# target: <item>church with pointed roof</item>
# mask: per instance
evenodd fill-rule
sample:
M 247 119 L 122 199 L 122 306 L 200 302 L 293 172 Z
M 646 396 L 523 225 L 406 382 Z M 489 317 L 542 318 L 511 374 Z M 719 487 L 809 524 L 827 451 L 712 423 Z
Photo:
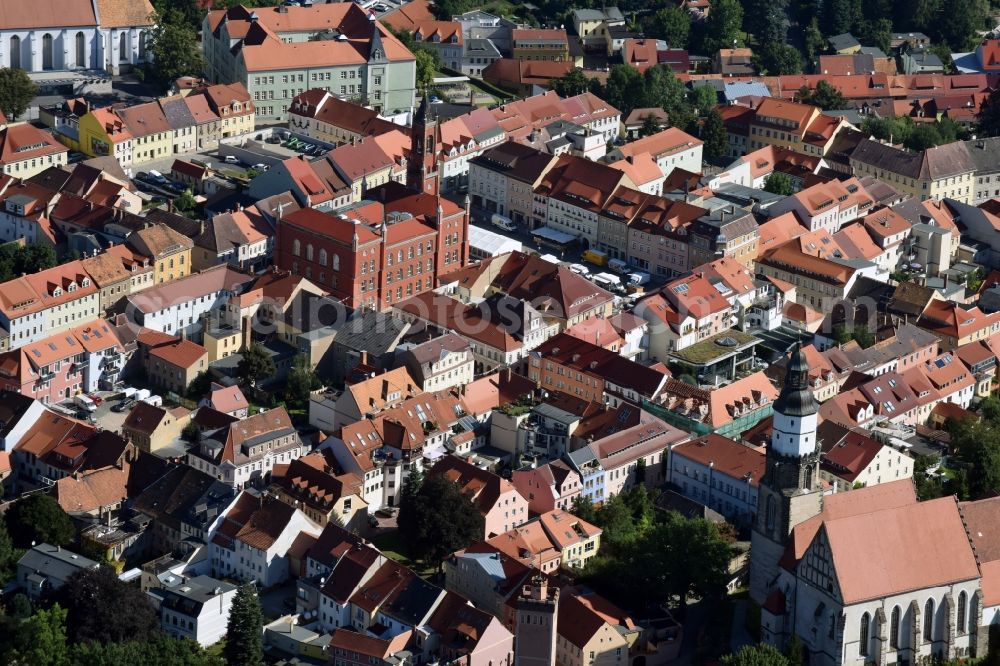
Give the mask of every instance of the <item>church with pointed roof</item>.
M 799 346 L 793 350 L 784 385 L 774 407 L 774 430 L 766 456 L 766 470 L 759 487 L 757 514 L 753 525 L 750 567 L 750 595 L 761 608 L 761 640 L 783 649 L 794 634 L 801 642 L 809 663 L 828 666 L 910 664 L 986 656 L 991 625 L 1000 623 L 1000 569 L 989 558 L 1000 560 L 1000 548 L 995 553 L 975 542 L 1000 524 L 1000 513 L 984 509 L 983 502 L 959 503 L 954 496 L 919 502 L 911 479 L 907 478 L 847 492 L 831 493 L 819 479 L 820 448 L 816 440 L 818 408 L 809 386 L 807 358 Z

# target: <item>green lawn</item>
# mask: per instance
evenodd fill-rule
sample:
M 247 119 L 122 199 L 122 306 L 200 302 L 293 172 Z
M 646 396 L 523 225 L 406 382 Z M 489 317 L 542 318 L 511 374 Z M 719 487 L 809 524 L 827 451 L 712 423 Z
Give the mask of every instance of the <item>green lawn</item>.
M 418 561 L 412 560 L 403 554 L 407 550 L 404 543 L 397 530 L 391 530 L 380 535 L 372 539 L 372 543 L 386 556 L 408 567 L 424 578 L 428 578 L 434 575 L 436 571 L 433 567 L 429 567 Z

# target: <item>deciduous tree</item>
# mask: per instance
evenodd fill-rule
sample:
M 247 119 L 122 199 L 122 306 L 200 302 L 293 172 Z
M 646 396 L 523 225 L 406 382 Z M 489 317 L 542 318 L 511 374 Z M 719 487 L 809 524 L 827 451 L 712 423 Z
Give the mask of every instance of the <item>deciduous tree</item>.
M 785 196 L 789 196 L 794 193 L 794 187 L 793 182 L 790 176 L 782 172 L 774 171 L 764 179 L 764 190 L 771 193 Z
M 581 68 L 573 68 L 568 73 L 563 76 L 550 81 L 551 89 L 563 97 L 570 97 L 581 94 L 588 91 L 590 83 L 584 72 Z
M 0 72 L 0 109 L 10 122 L 18 119 L 28 108 L 38 92 L 37 86 L 33 83 L 25 70 L 18 68 L 2 68 Z
M 35 494 L 14 503 L 4 516 L 5 523 L 15 546 L 19 548 L 30 548 L 32 544 L 45 543 L 57 546 L 65 546 L 75 539 L 76 531 L 70 518 L 54 499 L 47 495 Z
M 237 365 L 237 375 L 251 386 L 256 386 L 258 381 L 274 375 L 276 368 L 273 360 L 264 347 L 258 343 L 253 343 L 241 350 L 241 358 Z
M 660 9 L 646 19 L 645 24 L 646 34 L 650 37 L 664 40 L 670 48 L 686 49 L 688 45 L 691 31 L 691 17 L 689 12 L 679 6 L 668 6 Z
M 147 51 L 152 62 L 146 66 L 146 78 L 157 82 L 165 87 L 178 78 L 184 76 L 199 76 L 204 68 L 204 61 L 198 39 L 197 28 L 187 23 L 184 15 L 175 11 L 169 11 L 154 20 L 154 26 L 148 35 Z
M 465 547 L 483 536 L 484 518 L 470 497 L 462 492 L 456 484 L 443 476 L 431 476 L 421 481 L 419 486 L 408 499 L 411 506 L 402 505 L 397 519 L 400 530 L 411 546 L 413 554 L 427 563 L 439 566 L 443 560 L 455 551 Z
M 721 660 L 723 666 L 791 666 L 788 658 L 770 644 L 760 644 L 758 645 L 746 645 L 734 654 L 724 656 Z
M 60 603 L 66 608 L 68 636 L 76 643 L 88 641 L 111 643 L 132 640 L 145 641 L 158 629 L 159 623 L 146 595 L 138 588 L 122 582 L 110 566 L 101 566 L 96 569 L 82 570 L 72 575 L 59 592 Z

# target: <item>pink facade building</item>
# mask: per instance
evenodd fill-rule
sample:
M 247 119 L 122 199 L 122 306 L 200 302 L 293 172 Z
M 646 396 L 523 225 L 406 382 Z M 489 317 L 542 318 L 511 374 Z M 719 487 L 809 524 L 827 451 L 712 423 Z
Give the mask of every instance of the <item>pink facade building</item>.
M 561 460 L 556 460 L 533 469 L 513 471 L 512 482 L 517 490 L 528 502 L 529 511 L 533 514 L 541 514 L 557 509 L 570 510 L 581 491 L 581 479 L 578 473 Z

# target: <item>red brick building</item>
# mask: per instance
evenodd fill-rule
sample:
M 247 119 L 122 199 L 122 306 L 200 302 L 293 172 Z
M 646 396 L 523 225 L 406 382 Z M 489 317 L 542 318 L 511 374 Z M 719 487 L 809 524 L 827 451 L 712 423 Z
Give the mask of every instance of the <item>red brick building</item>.
M 468 211 L 449 201 L 432 194 L 417 194 L 396 183 L 390 183 L 369 194 L 378 201 L 367 201 L 330 213 L 304 208 L 284 216 L 278 225 L 275 260 L 279 268 L 310 280 L 352 308 L 366 306 L 383 310 L 402 300 L 435 287 L 438 278 L 464 266 L 468 260 Z

